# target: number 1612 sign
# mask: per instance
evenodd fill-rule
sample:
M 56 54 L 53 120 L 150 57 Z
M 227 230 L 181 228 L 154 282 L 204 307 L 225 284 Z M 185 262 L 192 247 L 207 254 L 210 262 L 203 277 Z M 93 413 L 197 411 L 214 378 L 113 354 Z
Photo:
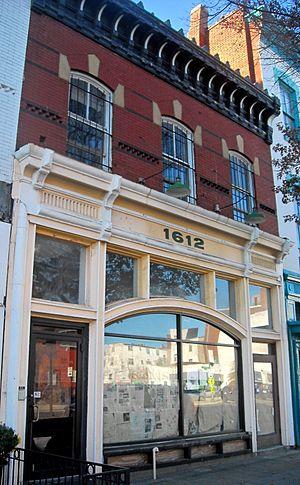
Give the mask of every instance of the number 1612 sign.
M 178 231 L 173 231 L 167 228 L 166 227 L 163 231 L 166 240 L 172 240 L 177 243 L 182 244 L 199 249 L 204 249 L 204 241 L 200 238 L 189 235 L 184 234 Z

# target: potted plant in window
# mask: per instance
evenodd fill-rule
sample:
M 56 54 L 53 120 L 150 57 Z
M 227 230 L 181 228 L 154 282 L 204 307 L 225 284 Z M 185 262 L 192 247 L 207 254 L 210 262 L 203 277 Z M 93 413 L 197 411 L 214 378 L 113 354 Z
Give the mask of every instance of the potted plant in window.
M 11 427 L 9 427 L 2 423 L 0 423 L 0 481 L 1 479 L 3 467 L 7 464 L 7 460 L 9 455 L 17 446 L 20 442 L 20 438 Z

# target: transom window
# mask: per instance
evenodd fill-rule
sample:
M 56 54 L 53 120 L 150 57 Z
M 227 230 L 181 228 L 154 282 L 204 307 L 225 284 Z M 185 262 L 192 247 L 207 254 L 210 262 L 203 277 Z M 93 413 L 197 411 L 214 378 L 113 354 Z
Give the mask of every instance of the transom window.
M 86 248 L 80 244 L 60 239 L 37 234 L 35 245 L 33 276 L 32 296 L 35 298 L 67 303 L 84 304 L 85 300 L 85 270 Z
M 238 380 L 239 342 L 215 326 L 196 318 L 178 314 L 164 313 L 152 313 L 125 318 L 107 326 L 105 335 L 104 382 L 104 442 L 108 444 L 185 436 L 240 431 L 239 391 Z
M 180 182 L 189 187 L 190 191 L 190 195 L 185 199 L 191 203 L 196 203 L 195 186 L 194 151 L 193 136 L 191 131 L 179 123 L 169 119 L 164 119 L 162 123 L 162 137 L 163 165 L 164 169 L 163 174 L 163 188 L 165 192 L 178 178 Z
M 137 293 L 137 260 L 129 256 L 108 252 L 106 258 L 106 295 L 105 297 L 106 305 L 117 301 L 134 297 Z
M 250 320 L 252 328 L 260 328 L 264 327 L 267 328 L 271 328 L 272 326 L 271 298 L 270 289 L 256 285 L 249 284 L 250 312 Z
M 234 282 L 218 277 L 216 277 L 216 308 L 220 311 L 233 318 L 236 318 L 235 311 L 235 299 L 234 286 Z
M 111 166 L 111 117 L 112 113 L 111 94 L 108 90 L 98 83 L 84 75 L 72 74 L 70 80 L 69 108 L 68 115 L 68 138 L 67 155 L 89 165 L 106 170 L 109 170 Z
M 152 297 L 161 296 L 183 298 L 192 301 L 203 302 L 203 276 L 199 273 L 194 272 L 183 269 L 168 266 L 152 262 L 150 265 L 150 296 Z
M 230 166 L 231 172 L 232 192 L 233 214 L 234 219 L 241 222 L 245 222 L 245 216 L 252 211 L 255 207 L 254 183 L 253 176 L 253 168 L 249 161 L 248 161 L 238 154 L 230 153 Z

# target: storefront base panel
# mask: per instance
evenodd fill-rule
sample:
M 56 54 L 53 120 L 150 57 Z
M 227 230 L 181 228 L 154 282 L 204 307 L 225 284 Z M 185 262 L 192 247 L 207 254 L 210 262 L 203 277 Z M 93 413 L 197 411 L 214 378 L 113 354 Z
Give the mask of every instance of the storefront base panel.
M 153 448 L 158 447 L 159 451 L 156 455 L 157 464 L 161 465 L 185 463 L 186 462 L 216 458 L 218 457 L 250 452 L 251 450 L 251 436 L 247 433 L 237 433 L 220 436 L 213 436 L 202 438 L 197 438 L 177 440 L 173 442 L 159 442 L 136 445 L 124 445 L 113 447 L 107 447 L 104 451 L 105 462 L 111 465 L 120 466 L 128 466 L 134 468 L 147 468 L 152 466 L 152 452 Z

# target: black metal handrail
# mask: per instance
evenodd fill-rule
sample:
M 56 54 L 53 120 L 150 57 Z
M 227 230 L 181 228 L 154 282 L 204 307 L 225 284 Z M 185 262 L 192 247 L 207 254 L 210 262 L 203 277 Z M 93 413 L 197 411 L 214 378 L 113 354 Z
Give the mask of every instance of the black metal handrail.
M 0 485 L 13 485 L 17 484 L 30 485 L 89 485 L 130 485 L 130 473 L 128 469 L 94 462 L 77 459 L 20 448 L 16 448 L 10 455 L 1 469 Z

